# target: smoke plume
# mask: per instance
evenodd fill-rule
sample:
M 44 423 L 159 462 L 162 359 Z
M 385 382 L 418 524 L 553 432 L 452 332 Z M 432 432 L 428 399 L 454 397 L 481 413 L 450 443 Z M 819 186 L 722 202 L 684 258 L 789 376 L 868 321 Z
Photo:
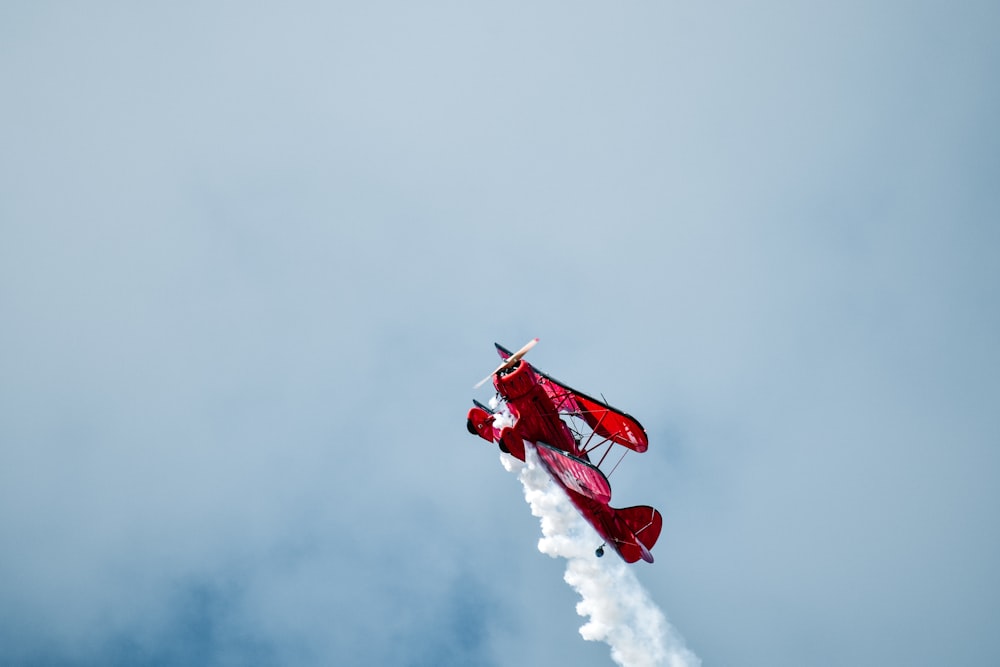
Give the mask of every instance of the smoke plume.
M 522 463 L 509 455 L 501 454 L 501 462 L 508 471 L 517 473 L 532 513 L 541 519 L 542 537 L 537 545 L 540 551 L 552 557 L 565 558 L 568 562 L 564 578 L 582 597 L 576 608 L 578 615 L 590 618 L 580 629 L 581 636 L 587 641 L 604 641 L 610 646 L 612 659 L 623 667 L 697 667 L 702 663 L 687 647 L 625 563 L 609 547 L 607 557 L 598 560 L 594 552 L 601 539 L 579 514 L 562 491 L 551 480 L 539 461 L 532 446 L 526 448 L 526 462 Z

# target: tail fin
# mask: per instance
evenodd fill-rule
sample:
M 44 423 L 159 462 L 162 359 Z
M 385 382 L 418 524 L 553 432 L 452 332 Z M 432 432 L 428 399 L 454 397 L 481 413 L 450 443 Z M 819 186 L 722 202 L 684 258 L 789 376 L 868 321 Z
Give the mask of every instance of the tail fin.
M 662 527 L 662 516 L 657 510 L 649 506 L 635 506 L 621 509 L 613 509 L 615 520 L 615 531 L 613 538 L 619 552 L 624 560 L 630 563 L 635 562 L 641 558 L 648 562 L 654 562 L 650 550 L 659 538 Z

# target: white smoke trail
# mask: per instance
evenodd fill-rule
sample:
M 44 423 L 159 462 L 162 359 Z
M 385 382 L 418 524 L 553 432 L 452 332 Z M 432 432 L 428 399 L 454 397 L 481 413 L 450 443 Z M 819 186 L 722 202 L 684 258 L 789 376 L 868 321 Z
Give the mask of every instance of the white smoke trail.
M 590 618 L 580 629 L 581 636 L 587 641 L 603 641 L 610 645 L 612 659 L 623 667 L 699 667 L 701 660 L 685 647 L 683 640 L 668 622 L 661 610 L 654 604 L 629 567 L 609 548 L 607 557 L 598 560 L 594 552 L 600 538 L 579 514 L 564 493 L 551 480 L 539 461 L 533 447 L 527 445 L 525 464 L 506 454 L 501 454 L 501 462 L 508 471 L 517 472 L 533 515 L 541 519 L 542 537 L 538 545 L 540 551 L 552 557 L 562 557 L 568 561 L 564 578 L 582 597 L 576 608 L 578 615 Z

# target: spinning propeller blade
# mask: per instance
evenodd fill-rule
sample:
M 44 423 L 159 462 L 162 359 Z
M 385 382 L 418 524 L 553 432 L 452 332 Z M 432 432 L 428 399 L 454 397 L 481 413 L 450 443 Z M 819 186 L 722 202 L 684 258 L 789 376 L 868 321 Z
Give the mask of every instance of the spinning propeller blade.
M 492 373 L 476 384 L 474 388 L 478 389 L 495 375 L 500 372 L 514 365 L 532 348 L 539 342 L 539 338 L 534 338 L 507 359 L 495 369 Z

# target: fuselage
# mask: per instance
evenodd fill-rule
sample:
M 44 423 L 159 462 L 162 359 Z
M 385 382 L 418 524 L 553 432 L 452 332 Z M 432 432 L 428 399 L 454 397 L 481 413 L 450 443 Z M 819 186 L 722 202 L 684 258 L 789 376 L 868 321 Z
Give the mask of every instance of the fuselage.
M 516 433 L 523 439 L 533 443 L 544 442 L 577 456 L 580 454 L 578 445 L 569 428 L 562 420 L 552 400 L 540 382 L 541 378 L 536 374 L 528 362 L 521 360 L 516 366 L 504 373 L 498 373 L 494 378 L 494 385 L 498 393 L 503 397 L 516 420 L 514 427 Z

